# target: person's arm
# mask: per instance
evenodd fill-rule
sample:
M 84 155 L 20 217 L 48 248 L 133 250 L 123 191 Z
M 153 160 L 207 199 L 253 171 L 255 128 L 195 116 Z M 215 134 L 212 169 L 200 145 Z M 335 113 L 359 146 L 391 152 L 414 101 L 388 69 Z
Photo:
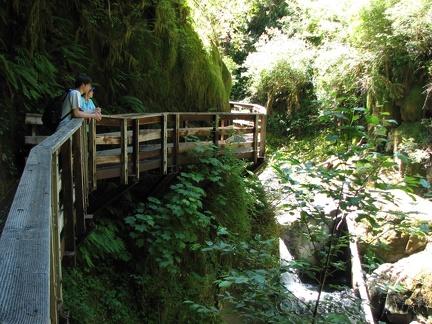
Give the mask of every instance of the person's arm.
M 90 118 L 98 120 L 98 121 L 102 119 L 102 117 L 101 113 L 95 110 L 87 111 L 85 111 L 79 108 L 74 108 L 72 111 L 74 119 L 75 118 Z

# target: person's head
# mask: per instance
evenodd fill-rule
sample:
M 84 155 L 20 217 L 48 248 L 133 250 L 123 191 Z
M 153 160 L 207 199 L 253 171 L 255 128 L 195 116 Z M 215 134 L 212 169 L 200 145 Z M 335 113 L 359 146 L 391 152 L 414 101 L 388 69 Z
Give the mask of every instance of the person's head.
M 88 92 L 84 94 L 86 98 L 92 98 L 94 94 L 95 87 L 91 86 Z
M 84 93 L 88 92 L 91 86 L 92 81 L 90 77 L 82 75 L 78 76 L 75 82 L 75 87 L 76 89 L 80 88 L 84 91 L 81 92 Z

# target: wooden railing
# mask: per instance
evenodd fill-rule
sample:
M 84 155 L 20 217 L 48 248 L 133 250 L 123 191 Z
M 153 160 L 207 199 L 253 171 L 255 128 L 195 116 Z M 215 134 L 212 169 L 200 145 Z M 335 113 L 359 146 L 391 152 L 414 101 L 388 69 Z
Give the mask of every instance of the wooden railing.
M 90 155 L 96 161 L 92 166 L 90 183 L 95 184 L 101 179 L 119 177 L 122 184 L 127 184 L 131 177 L 138 181 L 141 172 L 159 169 L 161 174 L 166 174 L 170 171 L 177 171 L 182 165 L 193 163 L 194 155 L 190 153 L 198 146 L 213 145 L 222 153 L 229 146 L 237 157 L 248 159 L 256 164 L 260 158 L 264 158 L 265 144 L 265 115 L 245 113 L 241 114 L 223 113 L 166 113 L 162 114 L 105 116 L 97 125 L 97 129 L 96 138 L 91 140 Z
M 62 308 L 62 284 L 61 263 L 74 263 L 76 238 L 85 233 L 85 206 L 87 194 L 87 186 L 84 182 L 84 171 L 87 167 L 83 154 L 86 150 L 87 136 L 82 119 L 74 119 L 71 123 L 31 150 L 23 173 L 4 229 L 0 241 L 0 323 L 41 323 L 58 322 Z
M 249 113 L 164 113 L 158 114 L 104 116 L 101 122 L 88 124 L 85 120 L 75 119 L 31 150 L 2 234 L 0 238 L 0 323 L 49 323 L 68 322 L 62 315 L 63 308 L 62 285 L 62 265 L 74 265 L 76 261 L 76 244 L 89 231 L 87 221 L 92 218 L 87 213 L 89 191 L 96 189 L 98 180 L 117 177 L 125 185 L 131 180 L 138 181 L 142 172 L 157 170 L 162 174 L 178 171 L 182 165 L 196 162 L 196 155 L 189 153 L 199 145 L 212 145 L 217 155 L 229 148 L 237 157 L 248 159 L 257 165 L 264 159 L 265 143 L 265 114 Z M 41 123 L 36 116 L 32 116 L 37 124 Z

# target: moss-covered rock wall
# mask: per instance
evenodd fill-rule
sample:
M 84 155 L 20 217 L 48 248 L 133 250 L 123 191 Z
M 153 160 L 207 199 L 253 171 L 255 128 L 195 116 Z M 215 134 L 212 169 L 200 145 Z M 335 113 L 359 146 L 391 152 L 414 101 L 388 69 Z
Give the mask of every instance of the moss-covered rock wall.
M 30 2 L 2 1 L 0 8 L 0 74 L 2 78 L 0 85 L 0 106 L 3 114 L 0 120 L 0 151 L 3 157 L 0 161 L 0 167 L 3 171 L 0 180 L 0 197 L 2 197 L 17 177 L 8 174 L 18 174 L 23 163 L 22 146 L 16 139 L 3 135 L 12 133 L 22 139 L 22 116 L 28 112 L 41 112 L 48 99 L 65 87 L 72 87 L 78 74 L 88 74 L 97 88 L 94 99 L 105 113 L 180 111 L 226 111 L 229 107 L 228 103 L 231 86 L 231 76 L 222 61 L 216 47 L 205 48 L 192 26 L 189 8 L 185 0 L 140 1 L 124 0 L 69 1 L 39 0 Z

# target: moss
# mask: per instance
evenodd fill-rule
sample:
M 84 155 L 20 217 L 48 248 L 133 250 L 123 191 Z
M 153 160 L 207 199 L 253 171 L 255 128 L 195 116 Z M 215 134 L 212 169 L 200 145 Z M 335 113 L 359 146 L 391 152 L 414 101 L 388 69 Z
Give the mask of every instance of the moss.
M 422 108 L 425 101 L 424 89 L 419 84 L 414 84 L 410 86 L 410 87 L 405 96 L 401 105 L 401 116 L 403 121 L 407 122 L 411 122 L 420 121 L 424 114 L 424 110 Z

